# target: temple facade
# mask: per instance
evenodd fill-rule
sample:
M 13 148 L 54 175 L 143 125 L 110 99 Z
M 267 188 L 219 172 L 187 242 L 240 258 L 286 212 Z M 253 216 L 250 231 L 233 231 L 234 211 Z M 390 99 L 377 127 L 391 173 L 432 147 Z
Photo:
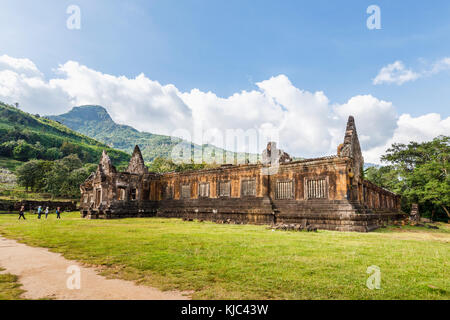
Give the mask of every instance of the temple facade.
M 353 117 L 349 117 L 343 143 L 337 147 L 337 155 L 318 158 L 293 161 L 289 155 L 277 149 L 275 143 L 270 143 L 263 152 L 261 164 L 225 165 L 212 169 L 165 173 L 161 174 L 148 172 L 138 146 L 136 146 L 126 172 L 118 172 L 104 151 L 97 170 L 80 187 L 82 195 L 80 208 L 82 217 L 93 219 L 103 218 L 152 217 L 180 218 L 206 220 L 222 223 L 227 222 L 261 224 L 294 223 L 321 229 L 344 231 L 368 232 L 390 222 L 405 217 L 400 209 L 400 196 L 377 186 L 364 179 L 363 170 L 364 162 Z

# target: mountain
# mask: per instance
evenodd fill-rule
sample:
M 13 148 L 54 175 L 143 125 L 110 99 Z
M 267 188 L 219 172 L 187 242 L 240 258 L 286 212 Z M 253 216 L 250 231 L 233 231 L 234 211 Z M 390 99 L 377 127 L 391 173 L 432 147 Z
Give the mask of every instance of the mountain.
M 112 147 L 128 153 L 132 153 L 135 145 L 139 145 L 145 161 L 150 162 L 158 157 L 170 159 L 173 148 L 181 142 L 192 149 L 196 161 L 209 160 L 202 158 L 202 154 L 207 155 L 223 152 L 224 150 L 211 145 L 206 145 L 200 146 L 177 138 L 145 132 L 141 132 L 130 126 L 117 124 L 112 119 L 105 108 L 101 106 L 89 105 L 83 106 L 75 107 L 67 113 L 56 116 L 48 116 L 47 118 L 57 121 L 76 131 L 102 142 Z M 245 153 L 236 153 L 237 160 L 243 161 L 245 158 Z M 227 151 L 227 159 L 234 159 L 234 153 Z M 257 155 L 250 155 L 251 160 Z
M 53 120 L 34 115 L 24 112 L 13 106 L 0 102 L 0 157 L 3 162 L 20 161 L 27 161 L 31 159 L 58 160 L 69 154 L 77 154 L 84 163 L 97 163 L 102 153 L 102 149 L 106 149 L 112 160 L 115 164 L 120 165 L 128 161 L 130 156 L 127 153 L 111 148 L 105 144 L 87 136 L 77 132 Z

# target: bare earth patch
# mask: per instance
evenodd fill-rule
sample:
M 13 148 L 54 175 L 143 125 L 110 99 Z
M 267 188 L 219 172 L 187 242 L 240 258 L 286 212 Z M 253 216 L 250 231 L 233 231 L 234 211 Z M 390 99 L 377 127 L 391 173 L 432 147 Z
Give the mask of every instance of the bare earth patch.
M 61 300 L 175 300 L 188 300 L 188 293 L 178 292 L 164 292 L 157 289 L 145 286 L 139 286 L 132 282 L 118 279 L 108 279 L 98 274 L 94 268 L 85 267 L 77 262 L 68 260 L 56 253 L 51 252 L 43 248 L 31 247 L 6 238 L 0 237 L 0 266 L 6 269 L 4 272 L 10 273 L 18 276 L 24 290 L 23 298 L 32 299 L 50 298 Z M 78 266 L 81 271 L 81 289 L 67 289 L 67 279 L 72 275 L 66 272 L 70 266 Z

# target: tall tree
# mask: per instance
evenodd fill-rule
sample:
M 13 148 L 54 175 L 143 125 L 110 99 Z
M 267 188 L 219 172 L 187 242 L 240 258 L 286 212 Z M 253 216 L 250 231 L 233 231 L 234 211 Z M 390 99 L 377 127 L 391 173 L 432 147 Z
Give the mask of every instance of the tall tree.
M 411 201 L 423 204 L 430 204 L 443 210 L 450 219 L 450 179 L 449 175 L 450 169 L 450 136 L 439 136 L 432 141 L 422 143 L 412 142 L 407 145 L 403 144 L 394 144 L 382 158 L 383 161 L 391 163 L 399 175 L 399 181 L 401 182 L 403 191 L 402 195 L 406 197 Z

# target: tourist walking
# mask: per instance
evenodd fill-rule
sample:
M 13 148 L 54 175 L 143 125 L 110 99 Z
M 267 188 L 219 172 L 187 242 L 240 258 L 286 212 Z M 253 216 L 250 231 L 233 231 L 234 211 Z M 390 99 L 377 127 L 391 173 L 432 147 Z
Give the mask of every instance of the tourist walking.
M 47 219 L 49 211 L 49 207 L 46 207 L 45 214 L 45 218 Z
M 56 211 L 57 219 L 61 219 L 60 214 L 60 207 L 57 207 Z
M 25 207 L 23 206 L 21 206 L 19 213 L 19 221 L 22 217 L 25 221 L 26 220 L 25 215 L 24 217 Z
M 37 211 L 38 215 L 38 219 L 41 219 L 42 209 L 42 208 L 43 207 L 39 206 Z

